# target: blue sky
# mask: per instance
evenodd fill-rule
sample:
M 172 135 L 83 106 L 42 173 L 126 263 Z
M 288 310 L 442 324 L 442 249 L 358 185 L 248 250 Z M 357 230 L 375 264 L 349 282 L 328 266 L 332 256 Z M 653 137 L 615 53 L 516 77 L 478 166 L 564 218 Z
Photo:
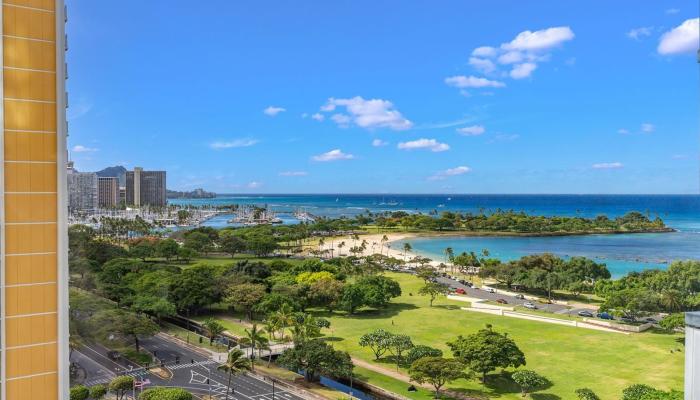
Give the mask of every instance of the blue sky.
M 169 189 L 202 188 L 225 193 L 698 193 L 698 149 L 699 69 L 694 53 L 698 46 L 698 5 L 696 1 L 439 1 L 205 1 L 107 1 L 68 0 L 70 153 L 79 170 L 96 170 L 117 164 L 167 170 Z

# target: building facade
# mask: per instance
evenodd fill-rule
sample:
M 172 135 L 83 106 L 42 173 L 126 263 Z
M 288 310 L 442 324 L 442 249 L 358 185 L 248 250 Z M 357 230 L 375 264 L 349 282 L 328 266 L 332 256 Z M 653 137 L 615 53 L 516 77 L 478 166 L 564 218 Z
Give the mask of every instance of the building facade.
M 684 395 L 686 400 L 695 400 L 700 399 L 700 312 L 686 313 L 685 319 L 686 323 L 685 346 L 686 353 L 685 356 L 685 384 Z
M 115 208 L 119 203 L 119 179 L 116 177 L 98 177 L 98 198 L 97 203 L 100 208 Z
M 95 173 L 83 172 L 78 172 L 73 169 L 71 163 L 67 169 L 68 208 L 69 213 L 94 213 L 98 206 L 98 177 Z
M 65 14 L 63 0 L 2 0 L 2 68 L 0 75 L 3 104 L 1 109 L 3 125 L 0 145 L 3 170 L 0 176 L 0 400 L 68 400 L 69 368 L 68 319 L 67 212 L 66 129 L 65 110 L 66 106 L 64 53 L 66 49 L 64 28 Z
M 126 204 L 130 206 L 140 207 L 141 206 L 165 206 L 167 203 L 166 190 L 166 171 L 145 171 L 139 167 L 135 167 L 133 171 L 126 171 Z

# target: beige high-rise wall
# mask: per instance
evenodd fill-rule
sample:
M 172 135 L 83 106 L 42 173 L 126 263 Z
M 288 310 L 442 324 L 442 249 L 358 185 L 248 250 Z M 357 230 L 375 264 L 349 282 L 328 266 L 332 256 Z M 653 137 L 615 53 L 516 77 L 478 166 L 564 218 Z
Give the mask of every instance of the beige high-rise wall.
M 1 272 L 0 277 L 0 319 L 2 399 L 23 400 L 63 400 L 67 398 L 67 295 L 65 169 L 64 28 L 63 2 L 54 0 L 2 0 L 2 90 L 3 104 L 2 167 L 0 213 Z

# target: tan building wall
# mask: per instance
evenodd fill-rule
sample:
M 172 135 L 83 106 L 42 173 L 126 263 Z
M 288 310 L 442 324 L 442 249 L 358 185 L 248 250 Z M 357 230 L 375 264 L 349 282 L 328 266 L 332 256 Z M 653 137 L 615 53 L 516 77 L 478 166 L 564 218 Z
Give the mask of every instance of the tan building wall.
M 1 398 L 16 400 L 67 400 L 68 373 L 67 288 L 66 173 L 65 164 L 66 152 L 65 131 L 64 8 L 62 0 L 2 0 L 2 45 L 3 67 L 1 74 L 3 104 L 2 167 L 0 206 L 0 286 Z
M 119 182 L 118 178 L 114 177 L 98 177 L 98 203 L 99 207 L 104 208 L 113 208 L 119 204 Z

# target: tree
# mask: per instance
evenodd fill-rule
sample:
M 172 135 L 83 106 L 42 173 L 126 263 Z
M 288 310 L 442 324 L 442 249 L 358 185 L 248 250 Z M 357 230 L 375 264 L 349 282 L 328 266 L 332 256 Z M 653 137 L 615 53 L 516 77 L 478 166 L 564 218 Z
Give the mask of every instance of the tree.
M 226 372 L 228 376 L 227 390 L 226 395 L 226 400 L 229 400 L 229 394 L 231 391 L 231 383 L 232 377 L 240 374 L 252 368 L 252 363 L 245 358 L 245 354 L 239 349 L 233 349 L 228 354 L 226 362 L 218 367 L 218 369 Z
M 220 293 L 215 268 L 208 265 L 197 265 L 190 268 L 184 269 L 177 279 L 171 283 L 169 296 L 171 301 L 175 304 L 178 310 L 188 313 L 195 311 L 210 305 L 220 300 Z
M 399 366 L 403 360 L 403 356 L 404 352 L 408 351 L 415 346 L 414 345 L 410 337 L 410 336 L 402 334 L 391 334 L 388 345 L 388 350 L 391 352 L 395 359 L 397 370 Z
M 177 255 L 178 259 L 179 259 L 186 263 L 188 262 L 193 258 L 197 256 L 197 252 L 193 249 L 188 247 L 180 247 L 177 251 Z
M 101 311 L 95 315 L 95 325 L 102 328 L 103 334 L 116 333 L 126 338 L 131 338 L 134 344 L 136 351 L 140 352 L 140 347 L 139 336 L 153 336 L 160 330 L 157 324 L 147 317 L 143 315 L 130 312 L 120 309 L 108 309 Z
M 406 242 L 403 245 L 403 249 L 404 255 L 403 253 L 404 259 L 405 261 L 407 254 L 407 253 L 411 251 L 412 250 L 412 246 L 410 243 Z
M 192 400 L 193 398 L 192 394 L 181 388 L 175 388 L 157 387 L 155 388 L 147 389 L 139 396 L 139 400 Z
M 518 370 L 513 373 L 512 376 L 513 381 L 521 387 L 521 391 L 524 398 L 530 393 L 540 390 L 547 386 L 549 384 L 548 380 L 535 372 L 530 370 Z
M 88 388 L 83 385 L 77 385 L 70 388 L 70 400 L 87 400 L 90 395 L 90 392 Z
M 411 379 L 419 384 L 428 383 L 434 387 L 435 391 L 435 398 L 438 398 L 440 390 L 445 384 L 467 376 L 464 371 L 464 365 L 458 361 L 453 359 L 445 359 L 441 357 L 424 357 L 412 363 L 408 371 Z
M 229 254 L 233 258 L 237 254 L 243 252 L 246 248 L 246 244 L 244 240 L 238 236 L 230 233 L 221 235 L 219 242 L 219 248 L 225 253 Z
M 455 357 L 461 361 L 471 370 L 482 375 L 482 382 L 485 382 L 487 374 L 497 368 L 516 368 L 526 363 L 524 354 L 517 346 L 513 340 L 507 337 L 507 334 L 501 334 L 488 328 L 464 337 L 460 335 L 455 341 L 447 343 L 451 349 Z
M 252 321 L 254 307 L 263 299 L 266 293 L 266 289 L 265 285 L 259 284 L 245 283 L 243 284 L 235 285 L 229 288 L 226 293 L 225 302 L 232 306 L 240 306 L 246 313 L 248 319 Z
M 624 389 L 623 392 L 622 400 L 683 400 L 684 398 L 683 392 L 680 392 L 673 390 L 669 392 L 662 391 L 647 385 L 641 384 L 635 384 Z
M 212 345 L 213 341 L 218 335 L 222 334 L 225 330 L 224 326 L 216 320 L 212 318 L 207 318 L 202 324 L 202 325 L 206 331 L 208 337 L 210 341 L 210 345 Z
M 166 239 L 158 242 L 156 246 L 156 254 L 159 256 L 164 258 L 168 261 L 174 257 L 178 255 L 178 251 L 180 247 L 176 241 L 172 239 Z
M 410 349 L 406 356 L 405 362 L 409 365 L 413 364 L 417 360 L 424 357 L 443 357 L 443 352 L 439 349 L 438 349 L 423 345 L 417 345 Z
M 591 389 L 585 388 L 575 389 L 575 393 L 577 396 L 578 400 L 600 400 L 600 399 Z
M 129 251 L 129 255 L 132 257 L 141 259 L 142 261 L 146 261 L 146 258 L 151 257 L 155 254 L 155 248 L 153 244 L 148 240 L 141 240 L 136 244 L 130 247 Z
M 425 284 L 429 282 L 437 276 L 437 273 L 434 268 L 428 265 L 421 265 L 415 268 L 416 276 L 424 280 Z M 423 259 L 424 258 L 419 258 L 419 261 Z
M 184 246 L 193 250 L 199 253 L 207 254 L 212 248 L 213 242 L 212 238 L 208 235 L 204 233 L 196 231 L 192 231 L 185 236 Z
M 369 347 L 375 356 L 375 360 L 379 360 L 381 356 L 389 350 L 392 334 L 382 329 L 377 329 L 369 333 L 362 335 L 359 340 L 359 345 L 362 347 Z
M 324 307 L 331 313 L 338 305 L 342 297 L 344 284 L 341 282 L 332 278 L 327 278 L 318 280 L 311 284 L 309 288 L 309 296 L 313 304 Z
M 430 307 L 432 307 L 434 301 L 438 296 L 445 295 L 449 294 L 449 287 L 445 284 L 434 282 L 428 282 L 420 288 L 418 293 L 421 295 L 430 296 Z
M 268 339 L 264 335 L 265 331 L 262 329 L 258 329 L 257 324 L 254 323 L 250 329 L 244 329 L 245 335 L 240 341 L 240 343 L 248 345 L 251 347 L 251 361 L 254 357 L 254 354 L 256 349 L 268 343 Z M 251 363 L 251 369 L 255 370 L 254 369 L 254 364 Z
M 336 350 L 328 344 L 319 340 L 312 340 L 300 344 L 284 351 L 277 361 L 281 365 L 291 370 L 297 371 L 302 370 L 304 371 L 305 380 L 310 382 L 317 380 L 322 375 L 334 378 L 346 378 L 352 375 L 353 364 L 348 353 Z
M 364 305 L 365 299 L 365 294 L 363 289 L 360 285 L 354 284 L 348 284 L 344 286 L 340 301 L 342 308 L 350 314 L 354 314 L 356 309 Z
M 262 299 L 254 308 L 256 312 L 266 315 L 273 313 L 285 305 L 289 306 L 292 310 L 296 310 L 300 309 L 300 305 L 295 298 L 289 295 L 278 293 L 267 293 Z
M 383 308 L 389 303 L 392 298 L 397 297 L 401 295 L 401 288 L 397 281 L 382 275 L 375 275 L 371 276 L 366 276 L 362 277 L 356 281 L 356 285 L 360 287 L 363 293 L 363 303 L 364 305 L 376 308 Z
M 152 316 L 156 318 L 160 321 L 162 318 L 174 315 L 177 313 L 176 307 L 167 298 L 146 294 L 146 293 L 137 295 L 131 299 L 131 309 L 138 313 L 144 313 Z
M 90 388 L 90 397 L 94 400 L 100 400 L 104 398 L 107 394 L 107 387 L 102 384 L 98 384 L 91 387 Z
M 671 331 L 681 328 L 685 326 L 685 313 L 674 313 L 676 314 L 671 314 L 663 318 L 659 323 L 662 328 L 666 330 Z
M 115 378 L 110 381 L 109 386 L 109 391 L 115 395 L 117 400 L 123 400 L 126 394 L 133 389 L 134 382 L 134 378 L 130 376 L 120 376 Z

